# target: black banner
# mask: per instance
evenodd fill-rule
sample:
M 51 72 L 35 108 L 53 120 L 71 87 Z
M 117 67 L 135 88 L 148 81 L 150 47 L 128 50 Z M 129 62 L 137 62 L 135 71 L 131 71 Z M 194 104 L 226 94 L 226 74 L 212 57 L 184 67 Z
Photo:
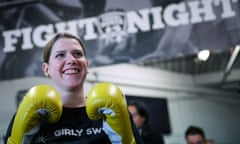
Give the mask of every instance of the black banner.
M 0 42 L 1 47 L 0 52 L 0 80 L 13 79 L 28 76 L 43 76 L 41 68 L 41 53 L 42 49 L 48 40 L 55 34 L 59 32 L 69 32 L 80 37 L 84 42 L 89 60 L 90 67 L 100 66 L 125 62 L 131 63 L 148 60 L 157 59 L 164 59 L 181 56 L 194 54 L 203 49 L 208 49 L 214 52 L 219 52 L 228 50 L 240 42 L 240 22 L 239 7 L 240 5 L 238 0 L 191 0 L 187 1 L 177 0 L 123 0 L 119 1 L 113 0 L 68 0 L 46 1 L 26 0 L 20 1 L 16 0 L 10 1 L 0 1 L 0 16 L 1 21 L 0 28 L 1 29 Z

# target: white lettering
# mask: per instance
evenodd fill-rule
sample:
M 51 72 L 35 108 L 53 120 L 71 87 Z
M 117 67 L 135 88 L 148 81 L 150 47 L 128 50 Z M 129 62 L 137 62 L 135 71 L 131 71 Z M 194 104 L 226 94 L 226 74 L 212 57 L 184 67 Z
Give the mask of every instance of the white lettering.
M 181 4 L 176 5 L 178 4 L 170 4 L 166 9 L 164 12 L 163 16 L 166 22 L 169 26 L 175 26 L 184 25 L 189 23 L 189 15 L 186 11 L 186 5 L 183 3 L 179 3 Z
M 33 47 L 33 45 L 31 41 L 31 36 L 32 28 L 25 28 L 21 30 L 21 31 L 23 35 L 22 42 L 23 42 L 22 47 L 23 50 L 32 49 Z
M 87 135 L 91 135 L 94 134 L 95 135 L 100 134 L 103 129 L 104 128 L 88 128 L 87 130 L 86 128 L 86 133 Z
M 82 129 L 69 129 L 65 128 L 63 129 L 57 130 L 54 132 L 54 136 L 58 137 L 61 136 L 82 136 L 82 134 L 84 130 Z
M 83 131 L 83 129 L 78 130 L 77 128 L 76 133 L 79 135 L 77 136 L 81 136 Z
M 56 130 L 54 133 L 54 135 L 58 137 L 62 135 L 61 130 Z
M 87 128 L 89 129 L 86 129 L 86 133 L 87 135 L 91 135 L 92 133 L 91 128 Z
M 33 33 L 33 42 L 34 42 L 36 46 L 41 47 L 45 46 L 47 42 L 51 38 L 54 33 L 53 26 L 52 24 L 47 24 L 49 25 L 41 25 L 37 27 L 36 28 Z
M 67 22 L 62 22 L 56 23 L 55 28 L 56 26 L 56 31 L 59 33 L 67 32 L 72 34 L 76 36 L 78 35 L 77 22 L 78 21 L 69 21 Z
M 92 130 L 95 135 L 101 133 L 102 129 L 103 128 L 92 128 Z
M 238 4 L 238 0 L 194 0 L 190 1 L 186 1 L 167 5 L 164 9 L 160 6 L 147 9 L 143 9 L 136 11 L 130 11 L 126 13 L 127 20 L 123 22 L 127 23 L 127 29 L 126 34 L 130 33 L 145 32 L 165 28 L 165 26 L 175 26 L 173 27 L 184 25 L 216 20 L 218 18 L 222 19 L 225 18 L 230 18 L 236 16 L 236 10 L 234 6 Z M 98 17 L 91 17 L 77 20 L 73 20 L 64 22 L 60 22 L 52 24 L 35 26 L 35 28 L 29 27 L 13 30 L 9 30 L 2 32 L 4 46 L 3 47 L 3 52 L 7 53 L 16 51 L 16 46 L 23 50 L 33 49 L 35 47 L 43 47 L 47 42 L 55 33 L 60 32 L 69 32 L 75 35 L 79 35 L 80 32 L 84 40 L 93 40 L 99 38 L 103 35 L 97 31 L 97 21 Z M 216 7 L 221 10 L 216 13 L 214 11 Z
M 218 0 L 214 0 L 215 5 L 219 6 L 221 2 L 222 6 L 222 8 L 223 12 L 221 16 L 221 17 L 226 18 L 231 17 L 236 15 L 231 6 L 231 2 L 230 3 L 231 0 Z M 232 1 L 232 2 L 236 2 L 236 0 L 232 0 Z
M 64 129 L 64 135 L 67 135 L 71 136 L 72 134 L 70 129 Z
M 193 1 L 188 3 L 189 7 L 190 7 L 191 15 L 191 20 L 189 20 L 193 23 L 198 23 L 204 21 L 202 20 L 207 21 L 208 21 L 216 19 L 216 15 L 213 13 L 212 0 L 203 0 L 199 1 Z M 201 18 L 201 13 L 202 15 L 203 18 Z
M 151 15 L 152 13 L 153 20 L 152 29 L 160 29 L 165 27 L 165 24 L 163 23 L 161 14 L 162 12 L 162 7 L 156 7 L 151 9 L 150 8 Z
M 130 12 L 127 13 L 128 21 L 128 32 L 130 33 L 134 33 L 138 32 L 137 26 L 141 31 L 144 31 L 142 32 L 148 31 L 150 30 L 150 26 L 149 13 L 150 13 L 149 9 L 143 9 L 139 11 L 139 12 L 141 16 L 140 16 L 135 12 L 134 11 Z
M 21 36 L 21 34 L 20 30 L 9 30 L 11 31 L 7 31 L 3 32 L 4 41 L 5 47 L 3 48 L 3 52 L 14 52 L 16 49 L 17 48 L 13 45 L 15 44 L 19 41 L 18 40 L 17 38 Z
M 85 33 L 84 38 L 85 40 L 89 40 L 96 39 L 97 37 L 97 35 L 95 31 L 94 30 L 94 24 L 96 24 L 96 18 L 86 18 L 88 19 L 79 20 L 79 28 L 85 28 Z

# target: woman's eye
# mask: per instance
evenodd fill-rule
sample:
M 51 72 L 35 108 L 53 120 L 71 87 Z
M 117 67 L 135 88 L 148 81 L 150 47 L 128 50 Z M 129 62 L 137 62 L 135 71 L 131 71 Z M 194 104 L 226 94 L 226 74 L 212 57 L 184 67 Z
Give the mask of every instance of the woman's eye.
M 54 56 L 57 58 L 59 58 L 64 57 L 64 53 L 58 53 Z
M 79 58 L 83 56 L 82 52 L 80 51 L 75 51 L 73 54 L 75 58 Z

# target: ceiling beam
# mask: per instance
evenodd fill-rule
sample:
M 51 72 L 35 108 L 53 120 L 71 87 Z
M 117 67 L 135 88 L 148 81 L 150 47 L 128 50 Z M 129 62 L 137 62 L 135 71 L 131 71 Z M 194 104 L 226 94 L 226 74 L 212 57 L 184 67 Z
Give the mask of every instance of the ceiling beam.
M 195 84 L 198 85 L 216 85 L 221 83 L 225 73 L 223 72 L 213 72 L 211 73 L 195 75 L 194 78 L 193 76 Z M 235 70 L 231 70 L 231 74 L 228 74 L 228 78 L 227 76 L 225 80 L 224 79 L 225 83 L 229 83 L 233 82 L 240 81 L 240 69 L 233 69 Z
M 235 61 L 236 61 L 236 59 L 240 51 L 240 45 L 237 45 L 234 49 L 234 50 L 231 56 L 225 69 L 224 74 L 222 78 L 221 84 L 223 85 L 225 82 L 231 71 Z

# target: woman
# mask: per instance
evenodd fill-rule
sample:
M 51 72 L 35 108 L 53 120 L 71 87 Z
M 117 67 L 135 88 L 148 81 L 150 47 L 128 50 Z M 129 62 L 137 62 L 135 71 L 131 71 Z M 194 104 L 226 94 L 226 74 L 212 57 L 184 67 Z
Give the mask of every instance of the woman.
M 80 39 L 70 34 L 65 33 L 61 34 L 58 34 L 54 37 L 49 42 L 46 46 L 43 51 L 43 62 L 42 67 L 45 75 L 52 79 L 54 84 L 54 88 L 58 91 L 61 96 L 63 105 L 63 112 L 60 120 L 55 124 L 43 124 L 38 132 L 33 137 L 32 143 L 54 143 L 58 144 L 62 143 L 67 144 L 81 143 L 85 144 L 94 143 L 98 143 L 104 144 L 111 143 L 107 135 L 103 130 L 102 120 L 96 121 L 91 121 L 88 117 L 86 113 L 85 106 L 85 99 L 83 91 L 83 87 L 86 76 L 88 72 L 88 63 L 85 50 L 83 45 Z M 141 140 L 135 129 L 133 124 L 133 129 L 135 138 L 137 143 L 141 143 Z M 11 132 L 12 122 L 11 122 L 7 132 L 6 139 L 8 138 Z

